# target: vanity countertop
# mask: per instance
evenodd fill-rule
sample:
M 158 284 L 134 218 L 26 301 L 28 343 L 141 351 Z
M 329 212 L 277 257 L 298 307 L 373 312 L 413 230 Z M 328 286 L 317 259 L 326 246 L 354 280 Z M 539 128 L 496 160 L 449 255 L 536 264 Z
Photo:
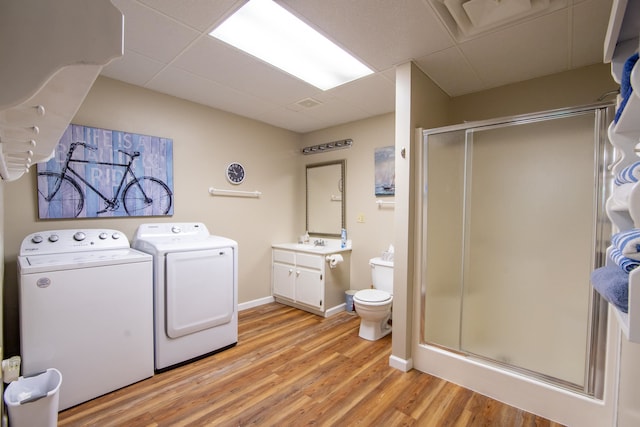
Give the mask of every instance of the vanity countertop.
M 338 239 L 337 244 L 331 241 L 327 240 L 326 245 L 322 246 L 316 246 L 312 243 L 307 244 L 301 243 L 288 243 L 272 244 L 272 248 L 279 249 L 310 253 L 322 255 L 327 255 L 337 253 L 345 252 L 349 252 L 352 250 L 350 245 L 345 248 L 340 248 L 340 242 Z

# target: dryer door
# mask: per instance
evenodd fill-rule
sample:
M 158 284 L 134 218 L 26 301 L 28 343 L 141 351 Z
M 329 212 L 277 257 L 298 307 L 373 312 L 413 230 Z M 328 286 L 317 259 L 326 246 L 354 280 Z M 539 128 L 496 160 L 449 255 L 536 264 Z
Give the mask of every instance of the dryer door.
M 234 298 L 234 287 L 233 248 L 220 248 L 210 250 L 168 253 L 166 257 L 166 334 L 171 338 L 176 338 L 189 334 L 228 323 L 232 318 L 235 309 Z

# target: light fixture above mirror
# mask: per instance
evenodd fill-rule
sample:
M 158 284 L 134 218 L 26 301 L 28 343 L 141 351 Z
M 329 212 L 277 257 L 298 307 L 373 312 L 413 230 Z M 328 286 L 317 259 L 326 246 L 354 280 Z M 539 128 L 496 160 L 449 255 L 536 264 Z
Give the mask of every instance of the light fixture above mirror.
M 306 155 L 309 154 L 315 154 L 330 151 L 332 150 L 350 148 L 353 143 L 353 139 L 344 139 L 340 140 L 321 144 L 305 147 L 302 149 L 302 153 Z

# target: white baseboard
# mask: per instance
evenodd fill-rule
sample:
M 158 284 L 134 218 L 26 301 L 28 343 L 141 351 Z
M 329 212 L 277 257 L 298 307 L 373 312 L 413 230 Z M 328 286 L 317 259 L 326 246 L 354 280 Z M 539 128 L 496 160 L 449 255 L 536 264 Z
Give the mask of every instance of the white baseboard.
M 274 302 L 275 301 L 273 297 L 269 296 L 270 297 L 266 297 L 238 304 L 238 311 L 241 311 L 256 307 L 262 305 Z
M 389 365 L 394 368 L 400 370 L 404 372 L 407 372 L 413 369 L 413 360 L 411 359 L 405 360 L 393 355 L 391 355 L 389 359 Z
M 344 303 L 340 304 L 327 310 L 325 314 L 325 317 L 329 317 L 339 313 L 346 310 L 346 305 L 347 304 Z

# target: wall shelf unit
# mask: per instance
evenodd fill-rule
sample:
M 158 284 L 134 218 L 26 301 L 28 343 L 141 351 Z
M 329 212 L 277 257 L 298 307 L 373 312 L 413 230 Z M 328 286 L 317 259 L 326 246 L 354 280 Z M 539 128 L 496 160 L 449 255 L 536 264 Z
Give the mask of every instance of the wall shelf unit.
M 0 55 L 3 59 L 3 65 L 0 69 L 0 79 L 3 89 L 0 93 L 0 177 L 7 181 L 16 180 L 29 170 L 32 164 L 48 160 L 62 135 L 76 113 L 104 65 L 123 54 L 123 14 L 108 0 L 63 0 L 9 0 L 1 2 L 0 11 Z
M 640 0 L 614 0 L 604 47 L 604 63 L 611 63 L 612 76 L 617 83 L 622 83 L 624 64 L 627 59 L 639 49 L 640 19 Z M 611 123 L 608 132 L 609 141 L 615 148 L 616 158 L 611 169 L 615 177 L 626 167 L 640 160 L 640 61 L 631 70 L 630 80 L 633 91 L 619 116 L 617 123 Z M 640 227 L 640 182 L 617 186 L 607 201 L 606 208 L 615 233 Z M 629 302 L 628 313 L 624 313 L 617 309 L 614 310 L 622 330 L 629 341 L 640 343 L 640 269 L 635 269 L 629 273 Z M 618 95 L 618 110 L 623 99 Z M 613 263 L 608 256 L 608 263 Z

